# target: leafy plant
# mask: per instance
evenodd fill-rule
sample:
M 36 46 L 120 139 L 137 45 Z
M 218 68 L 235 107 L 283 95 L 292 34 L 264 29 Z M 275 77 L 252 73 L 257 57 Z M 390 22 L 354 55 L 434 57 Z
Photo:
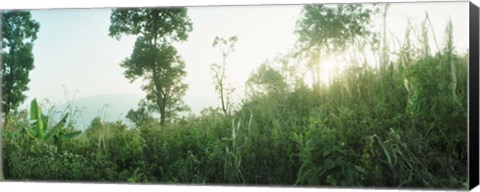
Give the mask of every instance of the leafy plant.
M 23 131 L 27 134 L 32 138 L 38 141 L 56 145 L 60 150 L 63 142 L 70 140 L 76 137 L 81 134 L 81 131 L 67 131 L 65 127 L 66 121 L 68 117 L 68 113 L 65 114 L 59 122 L 50 128 L 49 125 L 49 119 L 47 115 L 42 114 L 42 111 L 35 98 L 31 101 L 30 111 L 31 129 Z

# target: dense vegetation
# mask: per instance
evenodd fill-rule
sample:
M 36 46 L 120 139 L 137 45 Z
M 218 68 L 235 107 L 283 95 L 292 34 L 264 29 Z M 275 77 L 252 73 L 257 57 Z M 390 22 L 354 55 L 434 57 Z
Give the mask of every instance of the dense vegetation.
M 5 179 L 14 180 L 37 180 L 115 182 L 139 182 L 273 185 L 354 186 L 467 188 L 467 94 L 468 56 L 454 51 L 451 22 L 446 27 L 443 49 L 433 55 L 428 46 L 428 16 L 418 36 L 410 36 L 410 26 L 401 49 L 386 51 L 388 45 L 377 40 L 374 32 L 366 32 L 370 17 L 375 11 L 356 6 L 341 6 L 333 8 L 305 6 L 303 21 L 298 24 L 301 48 L 264 63 L 249 78 L 246 98 L 239 103 L 224 105 L 220 108 L 207 108 L 199 115 L 191 115 L 181 118 L 169 115 L 169 119 L 160 120 L 150 115 L 155 111 L 147 103 L 163 97 L 154 95 L 139 103 L 139 109 L 130 111 L 129 117 L 136 125 L 132 129 L 119 122 L 105 122 L 100 118 L 94 118 L 87 130 L 78 135 L 66 114 L 59 122 L 49 122 L 34 99 L 29 112 L 20 110 L 11 113 L 3 131 L 3 154 Z M 309 65 L 309 58 L 322 58 L 317 54 L 304 53 L 306 49 L 342 55 L 351 50 L 358 54 L 349 57 L 351 65 L 327 84 L 315 80 L 311 86 L 305 80 L 303 72 L 322 67 Z M 331 24 L 322 26 L 334 26 L 324 30 L 326 35 L 305 30 L 318 19 L 315 10 L 335 19 L 321 21 L 342 23 L 343 27 Z M 219 86 L 229 80 L 218 75 L 225 63 L 214 67 L 218 93 L 222 103 L 229 93 Z M 380 67 L 367 63 L 372 61 L 360 56 L 368 54 L 360 42 L 368 43 Z M 232 50 L 237 37 L 228 39 L 216 38 L 214 46 L 221 41 Z M 132 67 L 126 73 L 141 75 L 142 71 L 127 60 L 122 65 Z M 117 11 L 111 17 L 127 18 L 126 13 Z M 144 59 L 140 52 L 134 53 L 131 58 Z M 349 17 L 349 13 L 359 14 L 363 17 Z M 329 39 L 320 41 L 315 35 Z M 357 31 L 348 28 L 357 25 Z M 344 38 L 334 34 L 347 34 Z M 146 39 L 139 37 L 138 43 Z M 127 30 L 118 25 L 118 29 Z M 336 43 L 337 47 L 328 46 Z

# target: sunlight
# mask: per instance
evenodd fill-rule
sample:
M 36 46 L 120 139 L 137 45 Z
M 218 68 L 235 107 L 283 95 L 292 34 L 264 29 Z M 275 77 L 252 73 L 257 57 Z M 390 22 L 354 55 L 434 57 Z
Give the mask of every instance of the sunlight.
M 320 83 L 325 85 L 329 85 L 332 79 L 344 69 L 346 65 L 346 63 L 341 61 L 337 58 L 338 59 L 334 59 L 337 57 L 332 55 L 331 56 L 325 57 L 325 59 L 321 61 L 320 67 L 319 70 L 320 79 Z M 308 85 L 313 85 L 314 81 L 314 74 L 311 73 L 313 72 L 309 72 L 305 74 L 304 78 L 304 82 Z
M 330 84 L 330 82 L 335 75 L 338 71 L 339 67 L 339 62 L 336 62 L 334 58 L 335 57 L 329 56 L 320 64 L 320 79 L 321 83 L 328 85 Z

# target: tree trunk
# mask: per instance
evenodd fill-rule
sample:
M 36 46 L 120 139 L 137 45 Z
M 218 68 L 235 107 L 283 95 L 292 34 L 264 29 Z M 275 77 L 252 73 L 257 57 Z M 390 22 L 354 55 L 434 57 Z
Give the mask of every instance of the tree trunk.
M 161 104 L 162 102 L 162 108 L 160 110 L 161 116 L 160 123 L 162 126 L 165 125 L 167 119 L 166 112 L 167 98 L 165 94 L 162 98 Z
M 157 95 L 156 93 L 157 99 L 157 103 L 156 101 L 158 108 L 159 106 L 160 120 L 160 124 L 161 126 L 165 125 L 166 116 L 165 111 L 165 106 L 163 100 L 164 100 L 160 92 L 160 91 L 157 91 Z M 157 89 L 161 89 L 157 87 L 160 87 L 156 85 Z
M 160 124 L 162 127 L 165 123 L 165 112 L 164 97 L 162 94 L 162 90 L 161 83 L 158 78 L 158 71 L 156 70 L 156 66 L 154 66 L 152 71 L 154 84 L 156 91 L 156 103 L 159 108 L 160 118 Z
M 157 71 L 157 62 L 154 60 L 152 60 L 153 64 L 153 67 L 152 71 L 153 75 L 153 79 L 156 91 L 156 101 L 158 108 L 159 106 L 160 120 L 160 126 L 164 126 L 166 117 L 165 116 L 165 106 L 166 108 L 165 95 L 161 92 L 163 92 L 161 84 L 159 77 L 159 71 Z M 153 43 L 152 43 L 154 47 L 158 47 L 157 37 L 158 31 L 155 31 L 154 34 Z M 157 20 L 159 12 L 155 12 L 154 20 L 154 24 L 156 30 L 157 28 Z
M 319 90 L 321 81 L 320 75 L 321 67 L 321 59 L 322 55 L 321 54 L 321 49 L 318 54 L 317 56 L 316 54 L 317 60 L 313 59 L 312 68 L 311 66 L 313 82 L 312 88 L 315 90 Z

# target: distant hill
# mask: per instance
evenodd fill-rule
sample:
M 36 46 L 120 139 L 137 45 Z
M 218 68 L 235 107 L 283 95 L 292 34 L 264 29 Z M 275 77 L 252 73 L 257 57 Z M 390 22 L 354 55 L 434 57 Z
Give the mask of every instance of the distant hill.
M 93 119 L 98 116 L 102 117 L 103 120 L 108 121 L 115 121 L 120 120 L 125 123 L 130 124 L 129 123 L 125 116 L 129 110 L 136 107 L 139 101 L 143 98 L 141 95 L 131 94 L 106 94 L 104 95 L 100 95 L 89 97 L 77 99 L 71 102 L 72 106 L 76 108 L 80 109 L 81 113 L 77 116 L 76 121 L 76 127 L 79 129 L 83 129 L 87 128 L 91 121 Z M 65 103 L 58 106 L 59 109 L 64 109 L 71 103 Z
M 80 109 L 80 112 L 75 119 L 76 121 L 75 125 L 77 129 L 86 129 L 94 117 L 100 116 L 105 121 L 113 122 L 119 120 L 128 125 L 132 125 L 130 121 L 125 117 L 129 110 L 137 108 L 137 104 L 143 97 L 142 95 L 132 94 L 106 94 L 104 95 L 98 95 L 90 97 L 75 99 L 71 103 L 74 108 Z M 203 108 L 211 106 L 219 106 L 217 98 L 199 97 L 185 97 L 184 102 L 190 106 L 192 112 L 198 115 Z M 55 107 L 59 110 L 66 109 L 69 103 L 64 103 Z

